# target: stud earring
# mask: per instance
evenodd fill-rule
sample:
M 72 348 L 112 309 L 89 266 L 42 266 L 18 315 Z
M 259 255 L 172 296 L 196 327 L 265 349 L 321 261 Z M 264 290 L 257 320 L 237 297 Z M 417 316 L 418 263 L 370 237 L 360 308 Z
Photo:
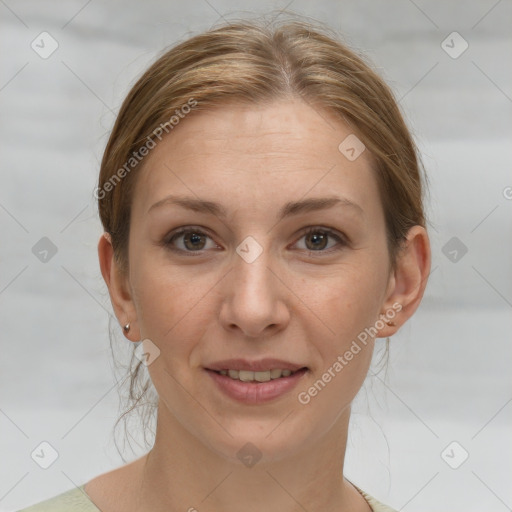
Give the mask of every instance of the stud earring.
M 128 333 L 130 329 L 130 325 L 128 322 L 123 328 L 125 333 Z
M 396 326 L 395 322 L 391 321 L 387 321 L 386 324 L 389 326 Z

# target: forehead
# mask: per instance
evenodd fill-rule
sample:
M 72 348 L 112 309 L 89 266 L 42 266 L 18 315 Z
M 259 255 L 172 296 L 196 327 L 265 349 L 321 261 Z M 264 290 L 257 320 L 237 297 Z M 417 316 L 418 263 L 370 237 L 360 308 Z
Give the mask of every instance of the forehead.
M 137 182 L 133 207 L 141 213 L 147 212 L 151 205 L 172 193 L 187 194 L 230 204 L 235 207 L 264 205 L 269 209 L 274 203 L 279 209 L 284 197 L 297 199 L 309 193 L 316 196 L 336 192 L 357 203 L 375 204 L 378 193 L 367 150 L 356 159 L 351 161 L 339 151 L 339 145 L 350 136 L 354 137 L 353 129 L 329 113 L 297 99 L 281 101 L 266 105 L 230 104 L 203 111 L 196 111 L 185 117 L 146 157 Z

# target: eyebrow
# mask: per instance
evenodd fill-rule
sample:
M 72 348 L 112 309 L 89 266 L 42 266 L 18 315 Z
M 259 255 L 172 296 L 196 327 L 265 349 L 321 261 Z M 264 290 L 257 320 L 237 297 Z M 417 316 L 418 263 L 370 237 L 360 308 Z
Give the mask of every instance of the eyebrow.
M 364 217 L 364 210 L 356 203 L 346 198 L 338 196 L 330 196 L 328 197 L 311 198 L 298 201 L 292 201 L 285 204 L 280 210 L 278 214 L 278 219 L 281 220 L 290 216 L 328 209 L 338 205 L 350 207 L 360 215 Z M 184 196 L 169 195 L 155 203 L 149 208 L 148 213 L 157 208 L 167 205 L 176 205 L 195 212 L 210 214 L 222 218 L 227 218 L 227 211 L 221 204 L 206 200 Z

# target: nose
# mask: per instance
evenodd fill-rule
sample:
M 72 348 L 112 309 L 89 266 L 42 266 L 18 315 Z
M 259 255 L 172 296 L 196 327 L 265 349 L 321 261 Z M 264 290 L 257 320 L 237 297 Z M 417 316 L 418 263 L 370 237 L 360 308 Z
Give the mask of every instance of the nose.
M 230 331 L 238 331 L 249 338 L 258 338 L 279 332 L 288 325 L 290 317 L 289 309 L 286 303 L 286 299 L 290 292 L 283 283 L 283 279 L 275 269 L 279 266 L 272 262 L 268 251 L 264 251 L 253 261 L 249 263 L 235 253 L 233 267 L 226 279 L 222 290 L 223 296 L 223 301 L 220 313 L 220 321 L 224 328 Z

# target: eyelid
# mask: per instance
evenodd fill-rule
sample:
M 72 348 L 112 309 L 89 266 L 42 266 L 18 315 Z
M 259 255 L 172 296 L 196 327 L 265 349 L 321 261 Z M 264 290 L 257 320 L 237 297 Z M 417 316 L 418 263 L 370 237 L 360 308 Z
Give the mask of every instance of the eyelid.
M 326 226 L 312 226 L 305 228 L 301 233 L 294 245 L 303 237 L 309 234 L 314 233 L 321 232 L 334 239 L 338 241 L 337 245 L 326 250 L 317 250 L 319 251 L 304 249 L 309 254 L 317 255 L 328 254 L 341 250 L 342 248 L 350 245 L 348 237 L 343 233 L 333 228 Z
M 208 250 L 203 249 L 195 251 L 186 251 L 172 246 L 171 241 L 175 238 L 177 238 L 185 234 L 190 232 L 194 232 L 198 234 L 203 235 L 209 238 L 218 246 L 213 237 L 210 233 L 208 229 L 200 226 L 190 225 L 192 226 L 184 226 L 176 229 L 171 232 L 164 237 L 161 243 L 163 246 L 178 253 L 192 255 L 197 254 L 199 255 Z
M 339 238 L 342 242 L 348 243 L 348 239 L 345 234 L 333 228 L 326 226 L 313 226 L 311 227 L 307 227 L 301 236 L 304 236 L 305 234 L 309 234 L 313 232 L 323 232 L 334 237 Z
M 296 245 L 300 239 L 309 234 L 319 232 L 325 233 L 328 236 L 338 241 L 337 246 L 324 250 L 312 250 L 302 249 L 309 254 L 319 255 L 332 253 L 350 244 L 348 237 L 343 233 L 333 228 L 326 226 L 308 226 L 299 231 L 300 234 L 292 245 Z M 188 251 L 176 248 L 171 245 L 171 240 L 190 232 L 195 232 L 201 235 L 204 235 L 209 238 L 218 246 L 219 246 L 207 228 L 191 225 L 178 228 L 164 237 L 162 245 L 178 253 L 191 255 L 195 254 L 200 255 L 209 250 L 203 249 L 195 251 Z

